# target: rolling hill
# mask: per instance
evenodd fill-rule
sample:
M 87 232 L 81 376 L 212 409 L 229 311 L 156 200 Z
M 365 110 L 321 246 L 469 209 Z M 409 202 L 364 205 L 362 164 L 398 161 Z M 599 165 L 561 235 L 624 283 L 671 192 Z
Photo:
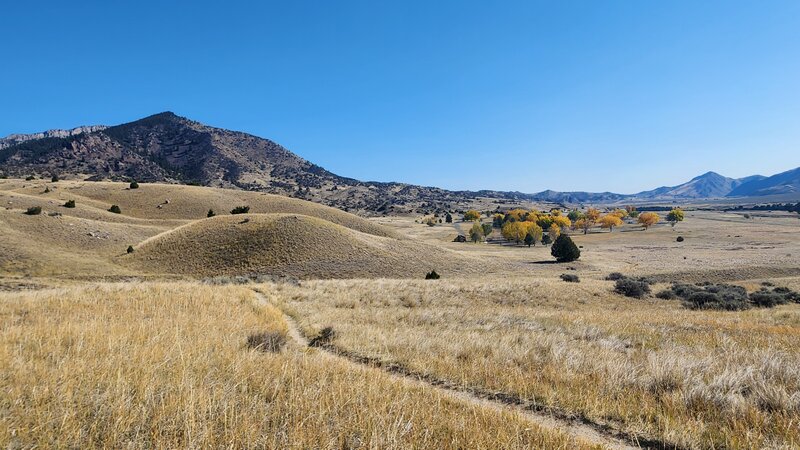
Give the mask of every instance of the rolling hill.
M 136 189 L 130 189 L 127 183 L 109 182 L 0 180 L 0 251 L 0 272 L 13 276 L 44 277 L 69 275 L 78 278 L 103 279 L 136 276 L 174 276 L 206 277 L 220 275 L 243 275 L 252 273 L 325 278 L 380 277 L 420 277 L 433 268 L 450 274 L 484 270 L 487 264 L 478 265 L 458 252 L 417 241 L 383 225 L 334 208 L 302 200 L 258 192 L 171 184 L 142 184 Z M 250 207 L 249 214 L 231 215 L 229 211 L 238 205 Z M 28 215 L 26 209 L 39 206 L 42 214 Z M 118 214 L 107 211 L 111 205 L 118 205 L 122 212 Z M 75 200 L 74 208 L 65 207 L 66 200 Z M 137 250 L 133 254 L 125 254 L 129 244 Z M 216 215 L 207 217 L 210 208 Z
M 252 273 L 291 276 L 302 278 L 331 278 L 422 277 L 430 269 L 457 271 L 470 267 L 468 259 L 453 251 L 433 247 L 411 240 L 377 236 L 361 232 L 318 218 L 295 214 L 244 214 L 232 216 L 219 216 L 194 222 L 148 239 L 137 245 L 135 252 L 125 257 L 127 263 L 143 272 L 172 273 L 202 277 L 222 275 L 240 275 Z

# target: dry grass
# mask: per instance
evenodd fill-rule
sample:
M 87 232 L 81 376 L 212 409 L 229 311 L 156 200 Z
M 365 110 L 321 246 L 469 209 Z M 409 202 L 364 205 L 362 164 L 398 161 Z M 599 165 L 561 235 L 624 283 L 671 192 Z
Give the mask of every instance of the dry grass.
M 386 276 L 423 278 L 425 273 L 435 267 L 442 272 L 470 271 L 469 261 L 457 253 L 410 241 L 366 234 L 320 219 L 300 215 L 278 214 L 244 214 L 234 216 L 221 216 L 192 223 L 155 237 L 137 245 L 134 253 L 126 257 L 138 270 L 162 273 L 168 272 L 199 276 L 230 275 L 254 273 L 321 278 L 345 278 Z
M 280 213 L 299 214 L 323 219 L 362 232 L 379 236 L 399 237 L 393 230 L 337 209 L 307 201 L 263 193 L 204 187 L 150 183 L 141 183 L 138 189 L 128 189 L 128 183 L 108 182 L 88 182 L 66 181 L 51 183 L 39 180 L 30 182 L 7 180 L 0 188 L 0 202 L 7 197 L 21 205 L 33 206 L 31 198 L 54 202 L 53 206 L 62 204 L 69 199 L 76 199 L 76 212 L 61 208 L 61 212 L 68 214 L 79 214 L 82 208 L 90 208 L 104 212 L 113 204 L 120 205 L 125 220 L 114 214 L 103 214 L 104 218 L 129 221 L 139 219 L 149 221 L 165 221 L 172 224 L 205 218 L 209 209 L 213 209 L 218 215 L 227 215 L 235 206 L 244 205 L 250 206 L 250 213 Z M 50 186 L 53 192 L 42 194 L 45 186 Z
M 601 422 L 609 422 L 624 430 L 690 448 L 755 448 L 800 446 L 800 305 L 788 305 L 774 309 L 731 312 L 688 311 L 673 301 L 627 299 L 611 293 L 612 282 L 590 280 L 571 285 L 557 280 L 502 279 L 489 282 L 482 280 L 396 281 L 380 280 L 304 282 L 302 286 L 278 286 L 272 299 L 298 318 L 310 336 L 324 325 L 332 325 L 337 333 L 335 344 L 351 351 L 401 364 L 408 368 L 465 386 L 515 395 Z
M 205 286 L 194 284 L 134 284 L 92 286 L 0 295 L 0 446 L 7 448 L 60 447 L 155 448 L 571 448 L 586 447 L 558 433 L 542 431 L 519 416 L 464 404 L 391 378 L 376 369 L 359 368 L 325 358 L 315 352 L 289 348 L 272 354 L 247 348 L 248 336 L 260 332 L 286 334 L 286 325 L 277 309 L 257 305 L 252 292 L 242 287 Z

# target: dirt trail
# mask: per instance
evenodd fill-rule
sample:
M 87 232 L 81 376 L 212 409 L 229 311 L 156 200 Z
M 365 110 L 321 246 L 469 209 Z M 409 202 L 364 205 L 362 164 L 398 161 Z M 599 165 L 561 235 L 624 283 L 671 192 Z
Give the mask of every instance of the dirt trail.
M 414 373 L 395 365 L 387 365 L 375 360 L 354 354 L 331 345 L 316 346 L 323 357 L 335 359 L 362 368 L 366 367 L 375 370 L 379 370 L 412 385 L 420 386 L 456 400 L 499 412 L 515 412 L 542 428 L 560 431 L 577 440 L 593 445 L 601 445 L 610 449 L 663 448 L 661 443 L 636 442 L 616 431 L 600 424 L 587 423 L 578 419 L 571 419 L 532 409 L 530 405 L 501 395 L 471 392 L 457 386 Z M 283 313 L 288 327 L 288 335 L 295 345 L 302 348 L 309 347 L 309 340 L 302 335 L 296 322 L 292 317 Z M 263 294 L 257 290 L 253 289 L 260 304 L 267 305 L 269 302 Z

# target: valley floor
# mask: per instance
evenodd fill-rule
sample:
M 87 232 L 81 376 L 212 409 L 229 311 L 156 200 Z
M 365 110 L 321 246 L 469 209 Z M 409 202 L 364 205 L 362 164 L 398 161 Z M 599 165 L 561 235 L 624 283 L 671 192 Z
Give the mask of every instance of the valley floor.
M 797 215 L 765 212 L 749 215 L 719 211 L 687 211 L 686 221 L 673 228 L 663 223 L 645 232 L 635 225 L 572 236 L 583 252 L 579 261 L 554 265 L 549 247 L 515 246 L 490 235 L 490 243 L 454 243 L 452 238 L 467 231 L 467 223 L 426 226 L 416 217 L 361 218 L 315 204 L 255 193 L 170 185 L 145 185 L 133 192 L 120 183 L 0 181 L 0 340 L 0 446 L 7 448 L 59 447 L 368 448 L 800 448 L 800 303 L 736 311 L 691 311 L 678 300 L 623 298 L 605 278 L 611 272 L 652 279 L 655 293 L 674 282 L 726 282 L 756 291 L 764 282 L 800 291 L 800 222 Z M 251 206 L 251 213 L 233 217 L 224 211 L 242 203 Z M 558 276 L 566 273 L 580 276 L 580 283 L 565 283 Z M 443 276 L 438 280 L 421 279 L 433 268 Z M 24 214 L 32 206 L 43 206 L 41 215 Z M 121 215 L 106 211 L 112 203 L 121 206 Z M 62 207 L 67 199 L 76 199 L 77 208 Z M 210 208 L 220 217 L 205 217 Z

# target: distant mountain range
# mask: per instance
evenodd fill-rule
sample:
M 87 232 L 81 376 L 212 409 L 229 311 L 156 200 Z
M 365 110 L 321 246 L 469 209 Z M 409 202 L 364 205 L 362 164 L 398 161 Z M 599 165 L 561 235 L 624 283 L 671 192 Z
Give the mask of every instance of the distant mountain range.
M 92 126 L 30 134 L 16 134 L 0 140 L 0 174 L 7 176 L 50 175 L 77 175 L 93 180 L 108 179 L 195 184 L 269 192 L 321 202 L 341 209 L 379 213 L 423 212 L 455 208 L 480 198 L 497 199 L 496 203 L 522 201 L 569 204 L 691 200 L 733 197 L 753 197 L 784 194 L 800 194 L 800 168 L 767 177 L 756 175 L 735 180 L 710 171 L 677 186 L 659 188 L 630 195 L 607 192 L 558 192 L 549 190 L 533 194 L 501 191 L 456 191 L 399 183 L 365 182 L 336 175 L 298 156 L 272 141 L 245 133 L 210 127 L 165 111 L 133 122 L 110 127 Z

